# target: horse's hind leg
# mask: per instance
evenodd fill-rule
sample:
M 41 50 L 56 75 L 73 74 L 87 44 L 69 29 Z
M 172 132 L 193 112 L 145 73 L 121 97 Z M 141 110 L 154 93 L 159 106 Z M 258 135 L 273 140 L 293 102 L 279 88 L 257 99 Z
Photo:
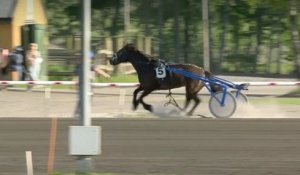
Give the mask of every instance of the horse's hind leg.
M 191 99 L 191 98 L 190 94 L 186 93 L 186 98 L 185 105 L 183 109 L 183 111 L 187 111 L 186 110 L 190 103 Z
M 144 89 L 143 88 L 143 87 L 140 86 L 136 89 L 135 90 L 133 93 L 133 110 L 136 110 L 139 103 L 139 101 L 137 99 L 137 94 Z
M 195 109 L 199 104 L 201 101 L 199 97 L 198 98 L 197 93 L 196 93 L 194 94 L 193 94 L 191 98 L 195 101 L 195 103 L 191 110 L 188 112 L 188 115 L 192 115 Z

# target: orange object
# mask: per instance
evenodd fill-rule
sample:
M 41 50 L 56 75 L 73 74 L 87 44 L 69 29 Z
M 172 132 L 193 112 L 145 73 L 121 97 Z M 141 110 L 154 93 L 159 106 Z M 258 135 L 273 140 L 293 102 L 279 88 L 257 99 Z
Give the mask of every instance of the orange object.
M 53 117 L 55 118 L 52 118 L 51 122 L 50 137 L 49 147 L 48 164 L 48 175 L 51 175 L 53 172 L 54 167 L 55 153 L 56 144 L 57 128 L 57 118 Z
M 19 73 L 17 71 L 13 71 L 10 73 L 10 77 L 12 81 L 19 81 L 20 80 Z

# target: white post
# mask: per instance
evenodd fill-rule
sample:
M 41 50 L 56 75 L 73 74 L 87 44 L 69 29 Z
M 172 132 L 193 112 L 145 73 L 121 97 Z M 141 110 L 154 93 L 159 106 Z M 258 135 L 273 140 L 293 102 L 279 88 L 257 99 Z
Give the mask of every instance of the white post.
M 208 8 L 209 8 L 208 4 L 208 0 L 202 0 L 202 9 L 203 27 L 203 64 L 205 70 L 210 71 L 210 55 L 209 50 L 210 52 L 209 34 L 209 23 Z
M 129 42 L 128 41 L 129 38 L 128 38 L 130 27 L 130 0 L 124 0 L 124 24 L 125 38 L 125 42 Z
M 85 126 L 90 126 L 91 124 L 90 113 L 91 113 L 90 94 L 91 90 L 90 81 L 90 66 L 91 62 L 90 53 L 90 42 L 91 20 L 91 0 L 81 0 L 82 14 L 82 56 L 83 62 L 82 69 L 79 82 L 80 84 L 80 109 L 81 107 L 80 114 L 80 125 Z M 78 167 L 78 172 L 81 173 L 88 173 L 90 172 L 92 168 L 92 164 L 90 156 L 86 156 L 82 155 L 83 156 L 78 156 L 78 161 L 77 159 Z
M 126 93 L 126 89 L 124 88 L 120 88 L 119 97 L 119 106 L 124 106 L 125 102 Z
M 26 159 L 27 171 L 27 175 L 33 175 L 33 169 L 32 156 L 32 152 L 30 151 L 26 151 Z
M 89 126 L 91 125 L 90 114 L 91 110 L 90 103 L 90 95 L 91 90 L 90 81 L 90 65 L 91 59 L 89 53 L 90 55 L 90 37 L 91 17 L 91 0 L 81 0 L 82 5 L 83 17 L 82 21 L 83 20 L 82 24 L 83 24 L 82 28 L 83 28 L 82 49 L 83 68 L 81 72 L 80 85 L 80 91 L 81 97 L 80 95 L 81 101 L 81 122 L 80 124 L 84 126 Z
M 123 111 L 126 99 L 126 89 L 124 88 L 120 88 L 119 96 L 119 100 L 118 104 L 120 108 L 119 107 L 120 113 L 123 113 Z

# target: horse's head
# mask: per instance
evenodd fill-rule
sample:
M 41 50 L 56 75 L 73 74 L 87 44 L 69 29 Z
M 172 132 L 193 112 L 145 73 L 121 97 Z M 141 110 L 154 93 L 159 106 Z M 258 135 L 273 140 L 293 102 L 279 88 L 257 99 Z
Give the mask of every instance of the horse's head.
M 128 62 L 130 58 L 130 56 L 129 58 L 130 53 L 136 52 L 137 51 L 136 47 L 132 44 L 126 44 L 126 45 L 115 53 L 113 55 L 112 59 L 110 60 L 110 64 L 115 65 L 125 62 Z

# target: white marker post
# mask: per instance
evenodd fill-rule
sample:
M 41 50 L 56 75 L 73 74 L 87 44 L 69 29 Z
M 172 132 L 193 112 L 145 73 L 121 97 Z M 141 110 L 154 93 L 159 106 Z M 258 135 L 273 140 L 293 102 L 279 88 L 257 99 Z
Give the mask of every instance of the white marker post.
M 119 106 L 119 110 L 120 114 L 122 114 L 124 109 L 125 101 L 126 93 L 126 89 L 122 88 L 120 88 L 119 97 L 119 101 L 118 102 Z
M 91 124 L 90 113 L 91 113 L 90 100 L 90 94 L 91 90 L 90 79 L 90 47 L 91 13 L 91 0 L 81 0 L 82 16 L 82 55 L 82 63 L 83 63 L 79 77 L 80 95 L 80 109 L 81 107 L 80 114 L 80 125 L 83 126 L 90 126 Z M 78 155 L 78 172 L 83 173 L 88 173 L 91 171 L 92 167 L 91 159 L 89 155 Z
M 47 87 L 45 88 L 45 92 L 44 96 L 45 94 L 44 103 L 45 111 L 44 109 L 45 115 L 44 113 L 45 117 L 48 117 L 50 109 L 49 111 L 48 99 L 49 101 L 51 97 L 51 87 Z
M 120 89 L 119 100 L 119 105 L 123 107 L 125 104 L 126 91 L 127 90 L 122 88 Z
M 91 27 L 91 0 L 81 0 L 82 16 L 82 64 L 83 62 L 81 74 L 79 75 L 80 95 L 80 126 L 73 126 L 69 127 L 69 154 L 73 155 L 78 157 L 77 164 L 78 167 L 77 172 L 80 173 L 90 173 L 92 168 L 92 163 L 91 156 L 100 154 L 100 132 L 101 128 L 96 126 L 91 126 L 91 120 L 90 116 L 91 112 L 90 95 L 91 90 L 90 75 L 90 38 L 91 33 L 90 29 Z
M 208 71 L 210 71 L 210 46 L 209 41 L 210 43 L 209 36 L 209 9 L 208 0 L 202 0 L 202 12 L 203 30 L 203 61 L 204 69 Z
M 32 152 L 30 151 L 26 151 L 26 159 L 27 171 L 27 175 L 33 175 L 33 169 L 32 156 Z
M 45 90 L 45 97 L 46 99 L 50 99 L 51 97 L 51 87 L 46 87 Z

